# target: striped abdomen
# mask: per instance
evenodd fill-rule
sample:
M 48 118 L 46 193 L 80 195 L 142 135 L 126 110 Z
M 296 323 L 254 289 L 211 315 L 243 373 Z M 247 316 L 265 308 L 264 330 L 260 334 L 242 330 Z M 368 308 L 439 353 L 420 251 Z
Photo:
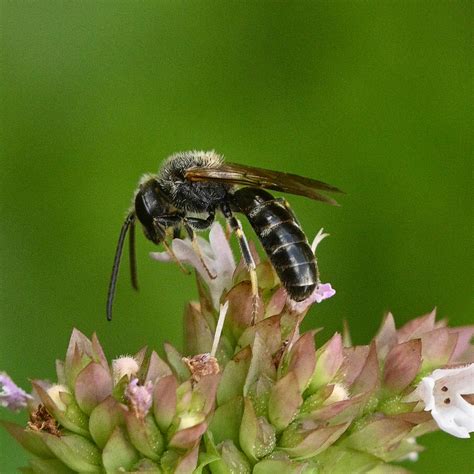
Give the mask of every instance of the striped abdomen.
M 316 264 L 314 255 L 305 235 L 301 229 L 296 217 L 283 199 L 275 199 L 270 193 L 258 188 L 242 188 L 233 193 L 231 199 L 233 204 L 237 210 L 245 214 L 262 244 L 276 272 L 291 298 L 296 301 L 301 301 L 307 298 L 315 289 L 318 277 Z

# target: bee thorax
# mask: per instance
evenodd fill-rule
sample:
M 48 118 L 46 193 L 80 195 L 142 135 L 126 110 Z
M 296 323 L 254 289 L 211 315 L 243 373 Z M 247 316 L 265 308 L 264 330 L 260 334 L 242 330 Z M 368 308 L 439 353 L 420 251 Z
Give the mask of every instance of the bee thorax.
M 158 175 L 158 180 L 163 191 L 169 196 L 170 200 L 177 208 L 187 212 L 206 212 L 215 209 L 218 202 L 225 198 L 229 186 L 220 183 L 202 182 L 192 182 L 185 179 L 186 171 L 192 168 L 218 168 L 224 159 L 213 151 L 188 151 L 177 153 L 169 157 L 164 163 Z

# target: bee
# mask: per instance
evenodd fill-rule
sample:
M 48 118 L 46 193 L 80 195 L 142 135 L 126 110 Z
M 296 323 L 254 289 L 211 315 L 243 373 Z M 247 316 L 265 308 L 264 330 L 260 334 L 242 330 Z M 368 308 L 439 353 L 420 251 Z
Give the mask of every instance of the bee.
M 305 196 L 332 205 L 337 205 L 336 201 L 320 192 L 342 192 L 338 188 L 317 180 L 292 174 L 225 162 L 222 157 L 213 151 L 188 151 L 174 154 L 165 160 L 158 174 L 147 174 L 143 176 L 135 193 L 132 207 L 128 213 L 122 226 L 117 245 L 108 292 L 106 313 L 109 321 L 112 317 L 112 309 L 123 246 L 128 231 L 129 235 L 130 263 L 132 287 L 138 289 L 135 250 L 135 222 L 139 220 L 146 238 L 158 245 L 162 243 L 174 259 L 173 251 L 166 239 L 179 237 L 184 230 L 191 240 L 195 249 L 206 269 L 194 232 L 208 229 L 214 221 L 217 212 L 221 213 L 227 221 L 231 230 L 237 237 L 242 255 L 249 272 L 254 298 L 258 298 L 258 287 L 256 265 L 241 225 L 234 212 L 245 215 L 262 245 L 290 298 L 296 301 L 303 301 L 315 290 L 319 278 L 316 260 L 306 237 L 296 216 L 284 198 L 276 198 L 265 189 Z

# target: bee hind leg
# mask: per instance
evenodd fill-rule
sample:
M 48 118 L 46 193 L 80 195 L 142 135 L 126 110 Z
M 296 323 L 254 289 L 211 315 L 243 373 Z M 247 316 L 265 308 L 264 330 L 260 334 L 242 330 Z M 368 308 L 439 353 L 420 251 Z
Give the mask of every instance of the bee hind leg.
M 248 241 L 244 233 L 241 225 L 238 219 L 235 218 L 229 208 L 222 206 L 222 211 L 227 220 L 230 228 L 236 236 L 238 240 L 242 256 L 248 269 L 251 283 L 253 300 L 252 315 L 252 324 L 253 326 L 256 322 L 259 306 L 259 296 L 258 281 L 256 269 L 256 264 L 249 247 Z

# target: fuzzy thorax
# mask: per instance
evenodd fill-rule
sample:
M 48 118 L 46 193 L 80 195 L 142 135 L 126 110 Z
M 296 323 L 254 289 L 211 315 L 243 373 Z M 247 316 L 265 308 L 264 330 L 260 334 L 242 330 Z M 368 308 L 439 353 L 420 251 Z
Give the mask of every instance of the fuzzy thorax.
M 213 151 L 187 151 L 177 153 L 170 156 L 163 164 L 159 172 L 157 179 L 162 189 L 166 195 L 170 196 L 172 203 L 178 208 L 190 212 L 206 212 L 215 209 L 215 203 L 223 199 L 227 193 L 228 186 L 219 183 L 197 182 L 190 182 L 185 179 L 186 171 L 192 168 L 219 168 L 223 161 L 223 157 Z

